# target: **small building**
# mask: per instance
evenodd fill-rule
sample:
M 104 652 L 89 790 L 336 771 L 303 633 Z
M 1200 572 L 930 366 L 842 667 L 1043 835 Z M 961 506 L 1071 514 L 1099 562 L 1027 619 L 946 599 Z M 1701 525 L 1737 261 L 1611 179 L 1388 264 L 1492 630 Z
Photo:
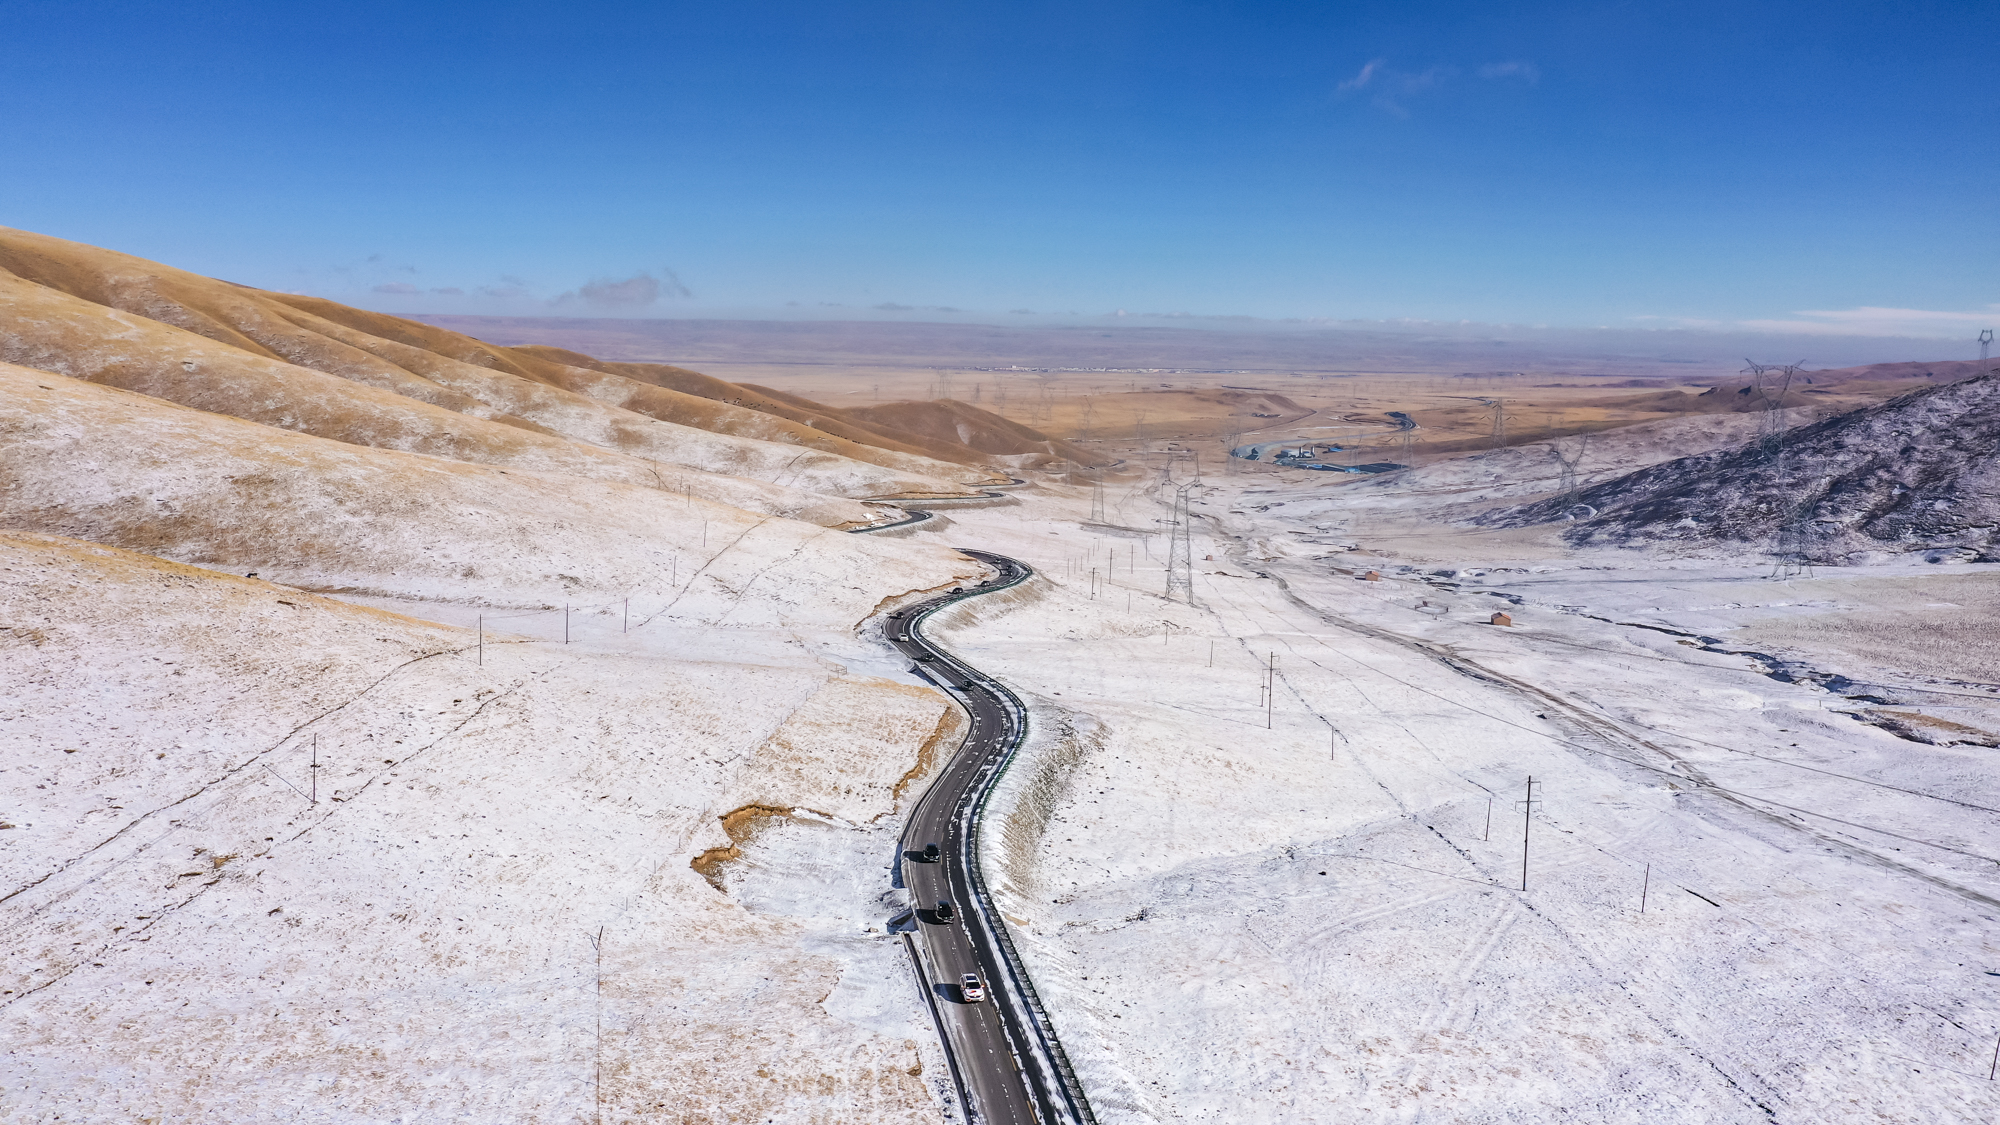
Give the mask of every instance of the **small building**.
M 1510 626 L 1513 624 L 1511 616 L 1504 612 L 1494 612 L 1490 618 L 1490 623 L 1494 625 L 1503 626 Z
M 1362 581 L 1379 582 L 1382 578 L 1378 571 L 1368 570 L 1362 577 Z

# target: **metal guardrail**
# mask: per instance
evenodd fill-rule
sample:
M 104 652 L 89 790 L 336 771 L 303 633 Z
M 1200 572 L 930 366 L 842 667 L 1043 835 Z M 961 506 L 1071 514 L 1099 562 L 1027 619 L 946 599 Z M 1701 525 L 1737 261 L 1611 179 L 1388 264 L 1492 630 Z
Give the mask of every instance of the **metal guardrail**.
M 988 553 L 966 550 L 967 555 L 1003 560 L 1020 571 L 1011 581 L 937 601 L 912 617 L 908 633 L 939 652 L 963 674 L 1002 702 L 1014 727 L 1005 753 L 983 768 L 985 776 L 961 798 L 953 813 L 964 827 L 972 852 L 969 876 L 980 909 L 973 913 L 1002 961 L 1019 1002 L 1038 1043 L 1039 1053 L 1052 1066 L 1062 1104 L 1076 1125 L 1098 1125 L 1086 1095 L 1021 956 L 1015 946 L 984 879 L 980 845 L 980 823 L 993 790 L 1013 764 L 1028 732 L 1028 711 L 1017 695 L 997 681 L 980 673 L 921 634 L 921 623 L 933 614 L 968 598 L 1016 586 L 1035 573 L 1023 563 Z M 965 689 L 932 679 L 952 695 L 968 694 Z
M 902 935 L 902 942 L 909 957 L 914 971 L 915 981 L 933 1021 L 958 1098 L 959 1115 L 967 1122 L 972 1122 L 972 1103 L 957 1058 L 950 1048 L 943 1017 L 938 1007 L 936 997 L 930 989 L 922 958 L 910 933 L 906 931 Z
M 847 529 L 849 533 L 859 534 L 876 533 L 909 527 L 934 518 L 933 512 L 918 510 L 912 512 L 904 518 L 893 522 Z

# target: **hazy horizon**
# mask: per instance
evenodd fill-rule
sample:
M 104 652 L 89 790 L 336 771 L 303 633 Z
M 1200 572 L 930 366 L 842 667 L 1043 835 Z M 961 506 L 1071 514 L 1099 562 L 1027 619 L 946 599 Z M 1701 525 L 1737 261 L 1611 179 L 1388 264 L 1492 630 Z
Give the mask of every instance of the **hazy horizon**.
M 1977 341 L 1713 332 L 1683 329 L 1570 330 L 1477 324 L 1241 322 L 1201 323 L 1100 319 L 1070 323 L 1012 324 L 975 320 L 904 320 L 491 316 L 419 312 L 411 317 L 501 344 L 549 343 L 608 359 L 680 363 L 871 364 L 960 367 L 1019 364 L 1025 369 L 1238 371 L 1323 370 L 1436 372 L 1503 369 L 1661 378 L 1711 378 L 1736 374 L 1745 361 L 1801 363 L 1808 369 L 1852 367 L 1875 363 L 1976 360 Z

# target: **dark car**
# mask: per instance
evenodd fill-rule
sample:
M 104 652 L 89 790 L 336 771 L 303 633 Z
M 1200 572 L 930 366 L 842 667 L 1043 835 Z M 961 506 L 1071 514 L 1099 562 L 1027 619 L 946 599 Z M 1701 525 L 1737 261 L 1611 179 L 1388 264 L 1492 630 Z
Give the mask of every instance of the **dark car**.
M 941 854 L 940 844 L 933 842 L 926 844 L 923 850 L 923 859 L 927 862 L 937 862 Z
M 942 899 L 937 901 L 935 909 L 935 916 L 941 921 L 948 921 L 954 916 L 954 906 L 950 899 Z

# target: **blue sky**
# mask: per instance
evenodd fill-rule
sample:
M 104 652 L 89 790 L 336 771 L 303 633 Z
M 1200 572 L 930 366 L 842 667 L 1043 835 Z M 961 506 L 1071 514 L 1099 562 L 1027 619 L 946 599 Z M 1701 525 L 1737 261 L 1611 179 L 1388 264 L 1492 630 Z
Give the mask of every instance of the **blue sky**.
M 1760 328 L 1969 338 L 2000 315 L 1996 269 L 2000 5 L 1983 3 L 1183 3 L 127 4 L 0 1 L 8 77 L 0 89 L 0 222 L 127 251 L 233 280 L 401 311 L 592 315 L 967 318 L 1010 322 L 1113 313 L 1344 320 L 1401 319 L 1571 326 Z

